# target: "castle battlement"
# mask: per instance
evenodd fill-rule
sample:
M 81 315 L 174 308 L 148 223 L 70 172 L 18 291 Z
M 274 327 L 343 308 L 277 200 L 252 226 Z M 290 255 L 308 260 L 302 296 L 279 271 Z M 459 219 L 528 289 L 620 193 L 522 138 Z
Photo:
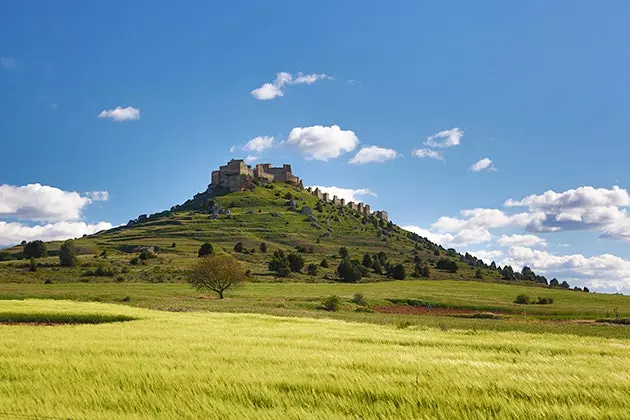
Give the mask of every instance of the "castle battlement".
M 272 167 L 270 163 L 257 164 L 254 169 L 248 165 L 241 159 L 232 159 L 225 165 L 220 166 L 218 170 L 213 171 L 211 175 L 211 186 L 220 186 L 232 192 L 246 189 L 251 186 L 254 180 L 262 182 L 285 182 L 297 185 L 301 185 L 301 181 L 298 177 L 293 175 L 291 165 L 286 163 L 281 167 Z

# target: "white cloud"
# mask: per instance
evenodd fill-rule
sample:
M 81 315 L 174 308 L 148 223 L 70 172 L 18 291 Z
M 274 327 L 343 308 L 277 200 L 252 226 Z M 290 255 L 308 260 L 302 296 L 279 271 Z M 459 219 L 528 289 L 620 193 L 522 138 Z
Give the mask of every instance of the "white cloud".
M 527 234 L 514 234 L 512 235 L 503 235 L 498 239 L 498 243 L 502 246 L 506 247 L 515 246 L 524 246 L 528 247 L 539 246 L 546 246 L 547 244 L 545 240 L 535 235 Z
M 630 205 L 630 195 L 627 190 L 615 186 L 611 189 L 599 188 L 597 189 L 591 186 L 585 186 L 559 193 L 551 190 L 539 195 L 530 195 L 520 200 L 508 199 L 505 203 L 505 207 L 527 207 L 530 212 L 544 215 L 535 222 L 529 225 L 528 229 L 541 232 L 550 231 L 600 229 L 602 237 L 630 240 L 630 217 L 626 208 Z
M 605 254 L 589 257 L 579 254 L 566 255 L 562 256 L 552 254 L 546 251 L 538 250 L 520 246 L 510 248 L 508 257 L 503 263 L 517 267 L 528 266 L 537 273 L 541 273 L 549 277 L 556 277 L 561 280 L 567 280 L 572 285 L 587 286 L 592 290 L 611 292 L 621 292 L 628 293 L 630 289 L 630 261 L 611 254 Z
M 14 57 L 0 56 L 0 67 L 6 70 L 13 70 L 18 68 L 18 64 L 16 59 Z
M 23 220 L 46 221 L 63 221 L 79 219 L 84 207 L 96 200 L 104 200 L 108 198 L 108 193 L 103 191 L 88 193 L 85 197 L 75 192 L 69 192 L 53 187 L 36 184 L 30 184 L 25 186 L 0 185 L 0 216 Z
M 424 158 L 426 157 L 444 161 L 444 159 L 440 152 L 430 149 L 424 148 L 420 148 L 422 149 L 416 149 L 412 150 L 412 156 L 419 158 Z
M 491 159 L 487 158 L 483 158 L 478 161 L 471 166 L 470 170 L 474 172 L 487 171 L 495 171 L 497 170 L 493 163 Z
M 22 241 L 42 240 L 45 241 L 62 240 L 81 237 L 85 234 L 92 234 L 104 230 L 113 228 L 113 224 L 106 222 L 101 222 L 94 224 L 89 224 L 82 222 L 60 222 L 43 225 L 28 226 L 20 223 L 0 221 L 0 246 L 10 246 L 18 244 Z
M 375 146 L 365 146 L 367 147 L 362 147 L 359 151 L 353 158 L 349 160 L 349 163 L 354 164 L 363 164 L 376 162 L 381 163 L 390 160 L 392 160 L 399 156 L 398 152 L 392 149 L 383 148 Z
M 251 139 L 243 146 L 243 150 L 250 152 L 262 152 L 267 149 L 273 147 L 274 141 L 274 136 L 258 136 Z
M 237 146 L 236 145 L 232 145 L 229 150 L 230 153 L 233 153 L 236 149 Z
M 98 115 L 99 118 L 108 118 L 120 122 L 125 121 L 140 120 L 140 110 L 130 106 L 124 108 L 117 106 L 116 108 L 107 110 L 107 109 L 100 112 Z
M 283 72 L 276 73 L 276 79 L 272 82 L 265 83 L 260 87 L 255 89 L 250 92 L 257 100 L 270 100 L 280 96 L 284 96 L 284 91 L 285 87 L 290 85 L 305 84 L 309 85 L 314 83 L 319 80 L 332 79 L 332 77 L 322 74 L 314 74 L 316 73 L 308 74 L 298 73 L 294 78 L 291 73 Z
M 487 264 L 489 264 L 497 258 L 503 255 L 503 251 L 499 250 L 478 250 L 474 251 L 468 251 L 470 254 L 482 260 Z
M 359 142 L 358 138 L 354 132 L 350 130 L 342 130 L 338 125 L 326 126 L 317 125 L 308 127 L 297 127 L 292 129 L 285 143 L 291 146 L 297 147 L 307 159 L 315 159 L 325 161 L 331 158 L 335 158 L 344 153 L 349 152 L 355 149 Z
M 318 188 L 323 192 L 328 193 L 331 197 L 336 195 L 339 198 L 345 199 L 347 203 L 348 202 L 364 202 L 366 198 L 361 198 L 368 196 L 377 197 L 376 193 L 375 193 L 369 189 L 364 188 L 360 189 L 352 189 L 344 188 L 333 186 L 328 187 L 315 185 L 310 187 L 314 189 Z
M 461 139 L 464 135 L 464 131 L 458 128 L 451 128 L 453 129 L 445 130 L 441 131 L 431 136 L 429 136 L 425 142 L 425 144 L 431 147 L 438 148 L 446 148 L 456 146 L 460 144 Z
M 244 160 L 245 162 L 249 164 L 254 162 L 260 158 L 259 156 L 251 155 L 247 155 Z
M 418 226 L 410 225 L 402 226 L 403 229 L 413 232 L 428 239 L 433 242 L 447 247 L 454 246 L 465 246 L 487 242 L 491 240 L 492 236 L 487 229 L 462 229 L 455 233 L 431 230 L 424 229 Z

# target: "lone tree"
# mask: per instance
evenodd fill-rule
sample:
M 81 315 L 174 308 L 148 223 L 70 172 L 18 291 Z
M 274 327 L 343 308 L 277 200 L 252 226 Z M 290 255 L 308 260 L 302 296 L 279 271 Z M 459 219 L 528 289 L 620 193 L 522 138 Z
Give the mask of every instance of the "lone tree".
M 299 254 L 295 253 L 290 253 L 287 257 L 289 264 L 290 270 L 293 272 L 301 272 L 301 271 L 305 264 L 304 258 Z
M 362 273 L 354 263 L 347 258 L 344 258 L 341 262 L 337 268 L 337 273 L 341 281 L 350 283 L 351 282 L 357 282 L 362 278 Z
M 290 266 L 289 260 L 285 254 L 283 250 L 276 250 L 268 264 L 269 271 L 276 272 L 278 277 L 289 277 L 291 271 Z
M 23 253 L 26 258 L 39 258 L 47 256 L 47 249 L 45 243 L 40 240 L 36 240 L 31 242 L 24 244 Z
M 239 261 L 229 255 L 209 255 L 199 260 L 192 269 L 189 276 L 189 283 L 198 290 L 203 291 L 212 291 L 217 293 L 220 299 L 224 299 L 224 292 L 231 288 L 239 285 L 244 282 L 245 277 L 245 273 Z
M 207 242 L 203 244 L 202 244 L 198 252 L 198 256 L 201 257 L 213 254 L 213 245 Z
M 72 267 L 76 266 L 78 261 L 76 248 L 72 240 L 67 240 L 61 245 L 59 255 L 59 262 L 62 267 Z

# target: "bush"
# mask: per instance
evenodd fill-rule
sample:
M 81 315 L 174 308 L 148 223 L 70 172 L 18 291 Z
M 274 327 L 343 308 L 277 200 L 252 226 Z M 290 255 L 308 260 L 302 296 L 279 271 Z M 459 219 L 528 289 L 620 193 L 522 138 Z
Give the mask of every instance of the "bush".
M 363 306 L 367 306 L 367 302 L 363 294 L 361 293 L 355 293 L 352 299 L 353 302 L 358 305 Z
M 131 265 L 138 265 L 139 263 L 139 258 L 137 257 L 135 257 L 131 259 L 130 262 Z
M 483 279 L 483 274 L 480 268 L 477 268 L 476 272 L 475 273 L 475 278 L 478 279 Z
M 143 249 L 142 249 L 139 255 L 140 260 L 146 261 L 146 260 L 154 258 L 157 258 L 157 254 L 154 252 L 146 248 L 145 248 Z
M 329 266 L 329 265 L 326 258 L 325 258 L 321 261 L 320 266 L 323 268 L 328 268 Z
M 202 244 L 198 251 L 198 256 L 201 257 L 213 254 L 213 245 L 207 242 L 203 244 Z
M 299 245 L 296 247 L 296 251 L 300 253 L 314 253 L 314 247 L 311 245 Z
M 113 274 L 115 274 L 113 270 L 104 266 L 103 264 L 99 264 L 94 270 L 87 270 L 81 274 L 83 275 L 81 276 L 91 277 L 89 276 L 102 277 L 110 277 L 115 275 Z
M 307 266 L 307 271 L 309 275 L 313 276 L 317 276 L 318 272 L 318 266 L 315 264 L 312 263 Z
M 262 242 L 259 247 L 260 252 L 262 253 L 266 253 L 267 251 L 267 246 L 265 242 Z
M 447 271 L 451 273 L 456 273 L 458 269 L 457 263 L 454 261 L 444 258 L 442 258 L 437 262 L 436 267 L 438 269 Z
M 25 258 L 39 258 L 47 256 L 47 251 L 46 244 L 40 240 L 30 242 L 26 243 L 23 248 L 23 253 Z
M 60 248 L 59 259 L 60 265 L 63 267 L 72 267 L 76 266 L 78 261 L 76 248 L 73 241 L 67 240 L 62 244 Z
M 237 242 L 234 247 L 234 251 L 238 253 L 242 253 L 244 249 L 242 242 Z
M 207 290 L 216 292 L 223 300 L 225 291 L 244 282 L 245 277 L 245 273 L 239 261 L 229 255 L 220 255 L 218 256 L 209 256 L 198 261 L 189 274 L 189 283 L 198 290 L 207 291 Z
M 399 264 L 391 265 L 389 266 L 387 272 L 388 276 L 394 279 L 399 280 L 403 280 L 406 278 L 406 274 L 405 267 L 402 263 L 397 263 Z
M 337 295 L 332 295 L 328 297 L 322 302 L 322 308 L 326 310 L 327 311 L 336 311 L 339 309 L 340 303 L 340 299 Z
M 537 301 L 534 303 L 539 304 L 552 304 L 554 301 L 555 300 L 551 297 L 538 297 Z
M 529 296 L 525 294 L 519 294 L 514 301 L 514 303 L 518 304 L 522 304 L 526 305 L 531 303 L 531 300 Z
M 269 271 L 275 272 L 280 277 L 288 277 L 290 274 L 290 266 L 289 261 L 285 254 L 283 250 L 276 250 L 268 264 Z
M 29 267 L 29 271 L 32 272 L 36 272 L 37 270 L 37 263 L 34 257 L 30 259 Z
M 373 262 L 372 258 L 369 253 L 367 253 L 363 255 L 362 265 L 365 267 L 369 268 L 373 266 Z
M 383 274 L 383 268 L 379 260 L 377 259 L 375 259 L 372 266 L 374 274 Z
M 301 271 L 305 264 L 304 258 L 299 254 L 295 253 L 290 253 L 287 258 L 288 258 L 289 263 L 289 267 L 292 272 L 301 272 Z
M 341 247 L 339 250 L 339 256 L 343 259 L 348 258 L 349 256 L 349 252 L 346 247 Z
M 348 258 L 344 258 L 341 262 L 337 268 L 337 272 L 340 279 L 344 282 L 358 282 L 362 276 L 361 272 L 356 265 L 351 262 Z

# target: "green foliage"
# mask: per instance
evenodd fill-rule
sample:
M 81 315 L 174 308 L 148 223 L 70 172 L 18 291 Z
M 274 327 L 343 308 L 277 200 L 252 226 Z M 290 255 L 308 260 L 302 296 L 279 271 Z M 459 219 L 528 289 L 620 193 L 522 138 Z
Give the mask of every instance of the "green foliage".
M 214 248 L 212 244 L 208 242 L 202 244 L 198 251 L 198 256 L 201 257 L 213 254 L 214 252 Z
M 483 273 L 481 269 L 479 268 L 477 268 L 475 272 L 475 278 L 478 279 L 483 279 Z
M 320 266 L 323 268 L 328 268 L 329 266 L 328 262 L 326 258 L 325 258 L 320 262 Z
M 32 272 L 36 272 L 37 270 L 37 263 L 35 258 L 31 258 L 29 264 L 29 271 Z
M 367 301 L 362 293 L 361 293 L 358 292 L 353 295 L 352 301 L 356 304 L 360 306 L 366 306 L 368 305 Z
M 446 258 L 442 258 L 437 262 L 436 267 L 438 269 L 447 271 L 450 273 L 456 273 L 458 269 L 458 267 L 456 262 Z
M 36 240 L 31 242 L 26 243 L 23 248 L 23 253 L 26 258 L 41 258 L 47 256 L 47 249 L 46 244 L 40 240 Z
M 362 264 L 365 267 L 370 268 L 373 266 L 373 262 L 372 258 L 369 253 L 365 253 L 363 257 Z
M 213 255 L 199 260 L 191 270 L 188 280 L 191 285 L 195 288 L 202 291 L 213 291 L 217 293 L 220 299 L 224 299 L 224 294 L 227 290 L 243 283 L 245 279 L 245 272 L 238 260 L 229 255 L 221 255 L 215 256 Z
M 327 311 L 337 311 L 339 308 L 341 300 L 340 300 L 339 296 L 335 295 L 332 295 L 328 297 L 322 302 L 322 308 Z
M 526 305 L 531 303 L 531 298 L 526 294 L 519 294 L 515 299 L 513 303 Z
M 283 250 L 276 250 L 268 264 L 269 271 L 275 272 L 279 277 L 288 277 L 291 271 L 290 266 L 289 260 L 285 254 Z
M 349 252 L 347 248 L 345 247 L 341 247 L 339 250 L 339 256 L 343 259 L 348 258 L 349 256 Z
M 304 259 L 300 254 L 296 253 L 292 253 L 288 254 L 287 258 L 289 262 L 289 267 L 291 271 L 291 272 L 300 273 L 305 264 L 305 260 Z
M 267 244 L 264 242 L 262 242 L 259 247 L 259 251 L 262 253 L 266 253 L 267 251 Z
M 348 283 L 353 282 L 357 282 L 361 279 L 362 275 L 358 267 L 348 258 L 344 258 L 341 262 L 337 268 L 337 273 L 341 281 Z
M 89 269 L 83 272 L 81 275 L 85 277 L 111 277 L 115 275 L 115 271 L 101 263 L 100 262 L 95 269 Z
M 404 280 L 406 277 L 406 272 L 404 264 L 400 263 L 389 265 L 388 268 L 387 274 L 392 278 L 398 280 Z
M 318 272 L 318 267 L 316 264 L 312 263 L 307 266 L 307 273 L 311 276 L 317 276 Z
M 59 262 L 62 267 L 72 267 L 77 266 L 78 260 L 76 247 L 73 240 L 67 240 L 61 245 L 59 255 Z
M 242 242 L 237 242 L 234 246 L 233 250 L 238 253 L 242 253 L 244 250 L 244 246 Z

